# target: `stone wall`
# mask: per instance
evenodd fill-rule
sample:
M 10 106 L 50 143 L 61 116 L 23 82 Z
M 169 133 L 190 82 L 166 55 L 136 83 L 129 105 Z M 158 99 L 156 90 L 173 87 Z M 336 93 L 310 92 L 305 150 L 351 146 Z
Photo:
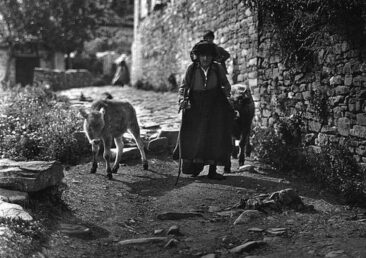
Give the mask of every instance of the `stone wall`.
M 357 160 L 362 163 L 366 163 L 366 61 L 365 57 L 366 51 L 366 46 L 362 49 L 353 47 L 346 38 L 339 35 L 328 35 L 331 45 L 321 47 L 317 53 L 317 57 L 313 67 L 307 68 L 286 67 L 281 55 L 270 50 L 269 45 L 276 42 L 274 33 L 268 32 L 261 34 L 258 55 L 258 77 L 260 104 L 257 110 L 260 123 L 265 126 L 270 125 L 279 117 L 287 117 L 291 115 L 301 115 L 309 138 L 315 145 L 341 142 L 347 139 L 351 141 L 351 148 Z M 317 107 L 322 97 L 328 101 L 322 115 Z
M 58 90 L 62 90 L 71 88 L 84 87 L 92 85 L 93 77 L 91 73 L 87 70 L 74 70 L 72 69 L 64 71 L 58 70 L 49 69 L 41 68 L 34 68 L 34 82 L 37 84 L 44 85 L 48 84 L 51 88 L 51 89 L 56 91 Z
M 276 44 L 276 35 L 266 28 L 259 28 L 255 11 L 248 8 L 239 0 L 223 1 L 225 0 L 211 1 L 207 0 L 199 1 L 179 0 L 168 3 L 165 9 L 153 12 L 150 0 L 135 0 L 135 6 L 141 6 L 141 1 L 146 2 L 148 15 L 143 18 L 135 8 L 135 38 L 132 51 L 132 83 L 143 82 L 138 85 L 148 84 L 154 89 L 169 90 L 168 76 L 174 73 L 179 83 L 190 61 L 189 52 L 194 44 L 199 40 L 203 30 L 208 29 L 214 30 L 216 37 L 215 42 L 229 51 L 232 57 L 227 61 L 229 73 L 228 77 L 232 83 L 244 83 L 249 85 L 256 103 L 256 123 L 262 126 L 270 125 L 279 118 L 297 114 L 303 118 L 308 140 L 315 145 L 350 140 L 351 149 L 359 163 L 366 164 L 366 46 L 362 49 L 353 48 L 349 41 L 338 35 L 328 35 L 330 44 L 319 49 L 315 65 L 306 69 L 294 67 L 286 67 L 280 53 L 272 50 L 271 45 Z M 316 106 L 320 101 L 322 96 L 328 101 L 325 119 Z
M 135 8 L 135 35 L 132 51 L 132 65 L 131 78 L 133 84 L 152 88 L 156 90 L 170 90 L 174 87 L 168 81 L 169 76 L 174 75 L 179 85 L 187 67 L 191 62 L 189 53 L 195 43 L 200 40 L 203 31 L 209 29 L 215 31 L 215 42 L 230 52 L 231 57 L 227 62 L 230 80 L 234 83 L 247 81 L 253 88 L 257 87 L 256 72 L 257 28 L 257 16 L 239 0 L 226 1 L 222 0 L 218 1 L 205 0 L 201 1 L 191 1 L 187 0 L 171 1 L 165 8 L 153 11 L 154 7 L 148 0 L 135 0 L 135 6 L 143 6 L 143 13 L 139 13 L 138 8 Z M 145 16 L 147 11 L 145 6 L 150 7 L 149 15 Z

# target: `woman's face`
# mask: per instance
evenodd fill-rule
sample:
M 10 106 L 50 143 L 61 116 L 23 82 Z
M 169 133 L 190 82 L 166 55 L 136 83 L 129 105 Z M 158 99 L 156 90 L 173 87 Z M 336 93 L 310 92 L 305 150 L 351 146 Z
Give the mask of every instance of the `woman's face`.
M 204 55 L 199 55 L 199 61 L 201 65 L 204 69 L 208 68 L 212 61 L 213 61 L 213 57 L 212 56 L 207 54 L 202 54 Z

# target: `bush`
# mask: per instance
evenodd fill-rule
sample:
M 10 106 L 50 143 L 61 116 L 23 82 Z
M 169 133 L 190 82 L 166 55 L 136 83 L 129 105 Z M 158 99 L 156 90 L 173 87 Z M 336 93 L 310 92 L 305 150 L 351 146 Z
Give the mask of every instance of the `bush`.
M 359 165 L 353 156 L 349 149 L 347 142 L 343 145 L 332 143 L 326 146 L 322 146 L 319 152 L 311 149 L 308 149 L 306 154 L 307 162 L 309 168 L 313 179 L 314 179 L 322 186 L 336 193 L 340 193 L 348 203 L 360 203 L 364 197 L 363 189 L 364 191 L 365 172 Z
M 32 253 L 36 252 L 36 251 L 41 249 L 42 246 L 46 241 L 47 236 L 45 227 L 38 221 L 32 221 L 30 222 L 19 219 L 0 218 L 0 227 L 8 230 L 4 230 L 0 243 L 1 243 L 1 254 L 7 254 L 3 257 L 31 257 Z
M 2 102 L 0 122 L 0 153 L 3 158 L 8 158 L 16 160 L 57 160 L 67 163 L 76 163 L 82 154 L 86 151 L 84 147 L 79 145 L 77 141 L 73 136 L 74 132 L 81 130 L 81 120 L 77 115 L 76 111 L 70 108 L 70 105 L 67 100 L 57 98 L 53 93 L 41 88 L 33 87 L 17 88 L 11 92 L 6 92 Z
M 296 173 L 305 176 L 315 182 L 320 186 L 330 191 L 341 195 L 349 203 L 362 203 L 365 199 L 365 171 L 359 165 L 351 152 L 347 140 L 342 145 L 338 144 L 331 144 L 315 149 L 305 145 L 301 132 L 302 123 L 300 117 L 295 116 L 281 120 L 274 126 L 267 128 L 255 128 L 254 133 L 253 142 L 256 158 L 280 171 L 287 173 Z
M 254 134 L 253 143 L 256 157 L 263 162 L 268 164 L 279 170 L 290 171 L 298 168 L 299 164 L 303 163 L 304 158 L 302 154 L 303 149 L 302 144 L 301 126 L 302 124 L 300 117 L 296 116 L 294 116 L 281 120 L 273 126 L 268 128 L 258 127 L 254 128 Z

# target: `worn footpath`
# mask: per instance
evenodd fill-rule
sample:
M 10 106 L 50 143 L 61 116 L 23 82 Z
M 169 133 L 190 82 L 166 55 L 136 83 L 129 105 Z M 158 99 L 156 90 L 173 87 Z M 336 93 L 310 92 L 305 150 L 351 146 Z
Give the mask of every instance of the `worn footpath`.
M 297 178 L 284 178 L 252 159 L 245 163 L 252 166 L 239 172 L 237 161 L 233 160 L 233 173 L 228 175 L 226 180 L 218 181 L 207 179 L 207 167 L 199 177 L 193 178 L 183 175 L 177 186 L 174 186 L 178 165 L 167 152 L 159 155 L 148 153 L 150 167 L 148 171 L 143 170 L 139 160 L 131 160 L 122 165 L 112 181 L 105 176 L 102 159 L 97 174 L 89 174 L 90 164 L 87 162 L 65 169 L 65 182 L 67 186 L 62 198 L 66 206 L 51 218 L 49 238 L 43 249 L 34 257 L 287 257 L 366 257 L 366 215 L 365 210 L 339 204 L 336 197 L 328 195 L 308 182 L 301 181 Z M 103 92 L 110 92 L 115 99 L 127 99 L 135 106 L 144 135 L 149 136 L 161 128 L 178 128 L 177 98 L 175 93 L 157 93 L 137 90 L 132 88 L 106 87 L 94 87 L 90 88 L 74 89 L 58 93 L 70 97 L 75 104 L 88 106 L 91 102 L 78 102 L 81 92 L 85 98 L 97 99 Z M 288 188 L 294 189 L 300 196 L 307 209 L 279 205 L 273 199 L 268 201 L 269 206 L 262 207 L 261 199 L 272 197 L 271 193 Z

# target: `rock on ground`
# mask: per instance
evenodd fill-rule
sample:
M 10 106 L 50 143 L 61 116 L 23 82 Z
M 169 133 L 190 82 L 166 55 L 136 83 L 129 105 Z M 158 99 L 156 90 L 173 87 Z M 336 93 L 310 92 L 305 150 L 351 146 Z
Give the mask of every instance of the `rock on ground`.
M 17 190 L 25 192 L 34 192 L 42 190 L 52 186 L 60 184 L 63 178 L 64 178 L 63 167 L 60 162 L 54 161 L 40 161 L 18 162 L 7 159 L 0 159 L 0 187 L 8 189 Z
M 24 210 L 21 206 L 17 204 L 13 204 L 1 201 L 0 202 L 0 217 L 5 218 L 17 219 L 21 219 L 27 221 L 31 221 L 33 220 L 32 216 L 25 211 Z
M 29 197 L 28 193 L 24 192 L 16 191 L 5 189 L 0 188 L 0 200 L 3 201 L 11 203 L 24 204 L 28 202 L 29 201 Z

